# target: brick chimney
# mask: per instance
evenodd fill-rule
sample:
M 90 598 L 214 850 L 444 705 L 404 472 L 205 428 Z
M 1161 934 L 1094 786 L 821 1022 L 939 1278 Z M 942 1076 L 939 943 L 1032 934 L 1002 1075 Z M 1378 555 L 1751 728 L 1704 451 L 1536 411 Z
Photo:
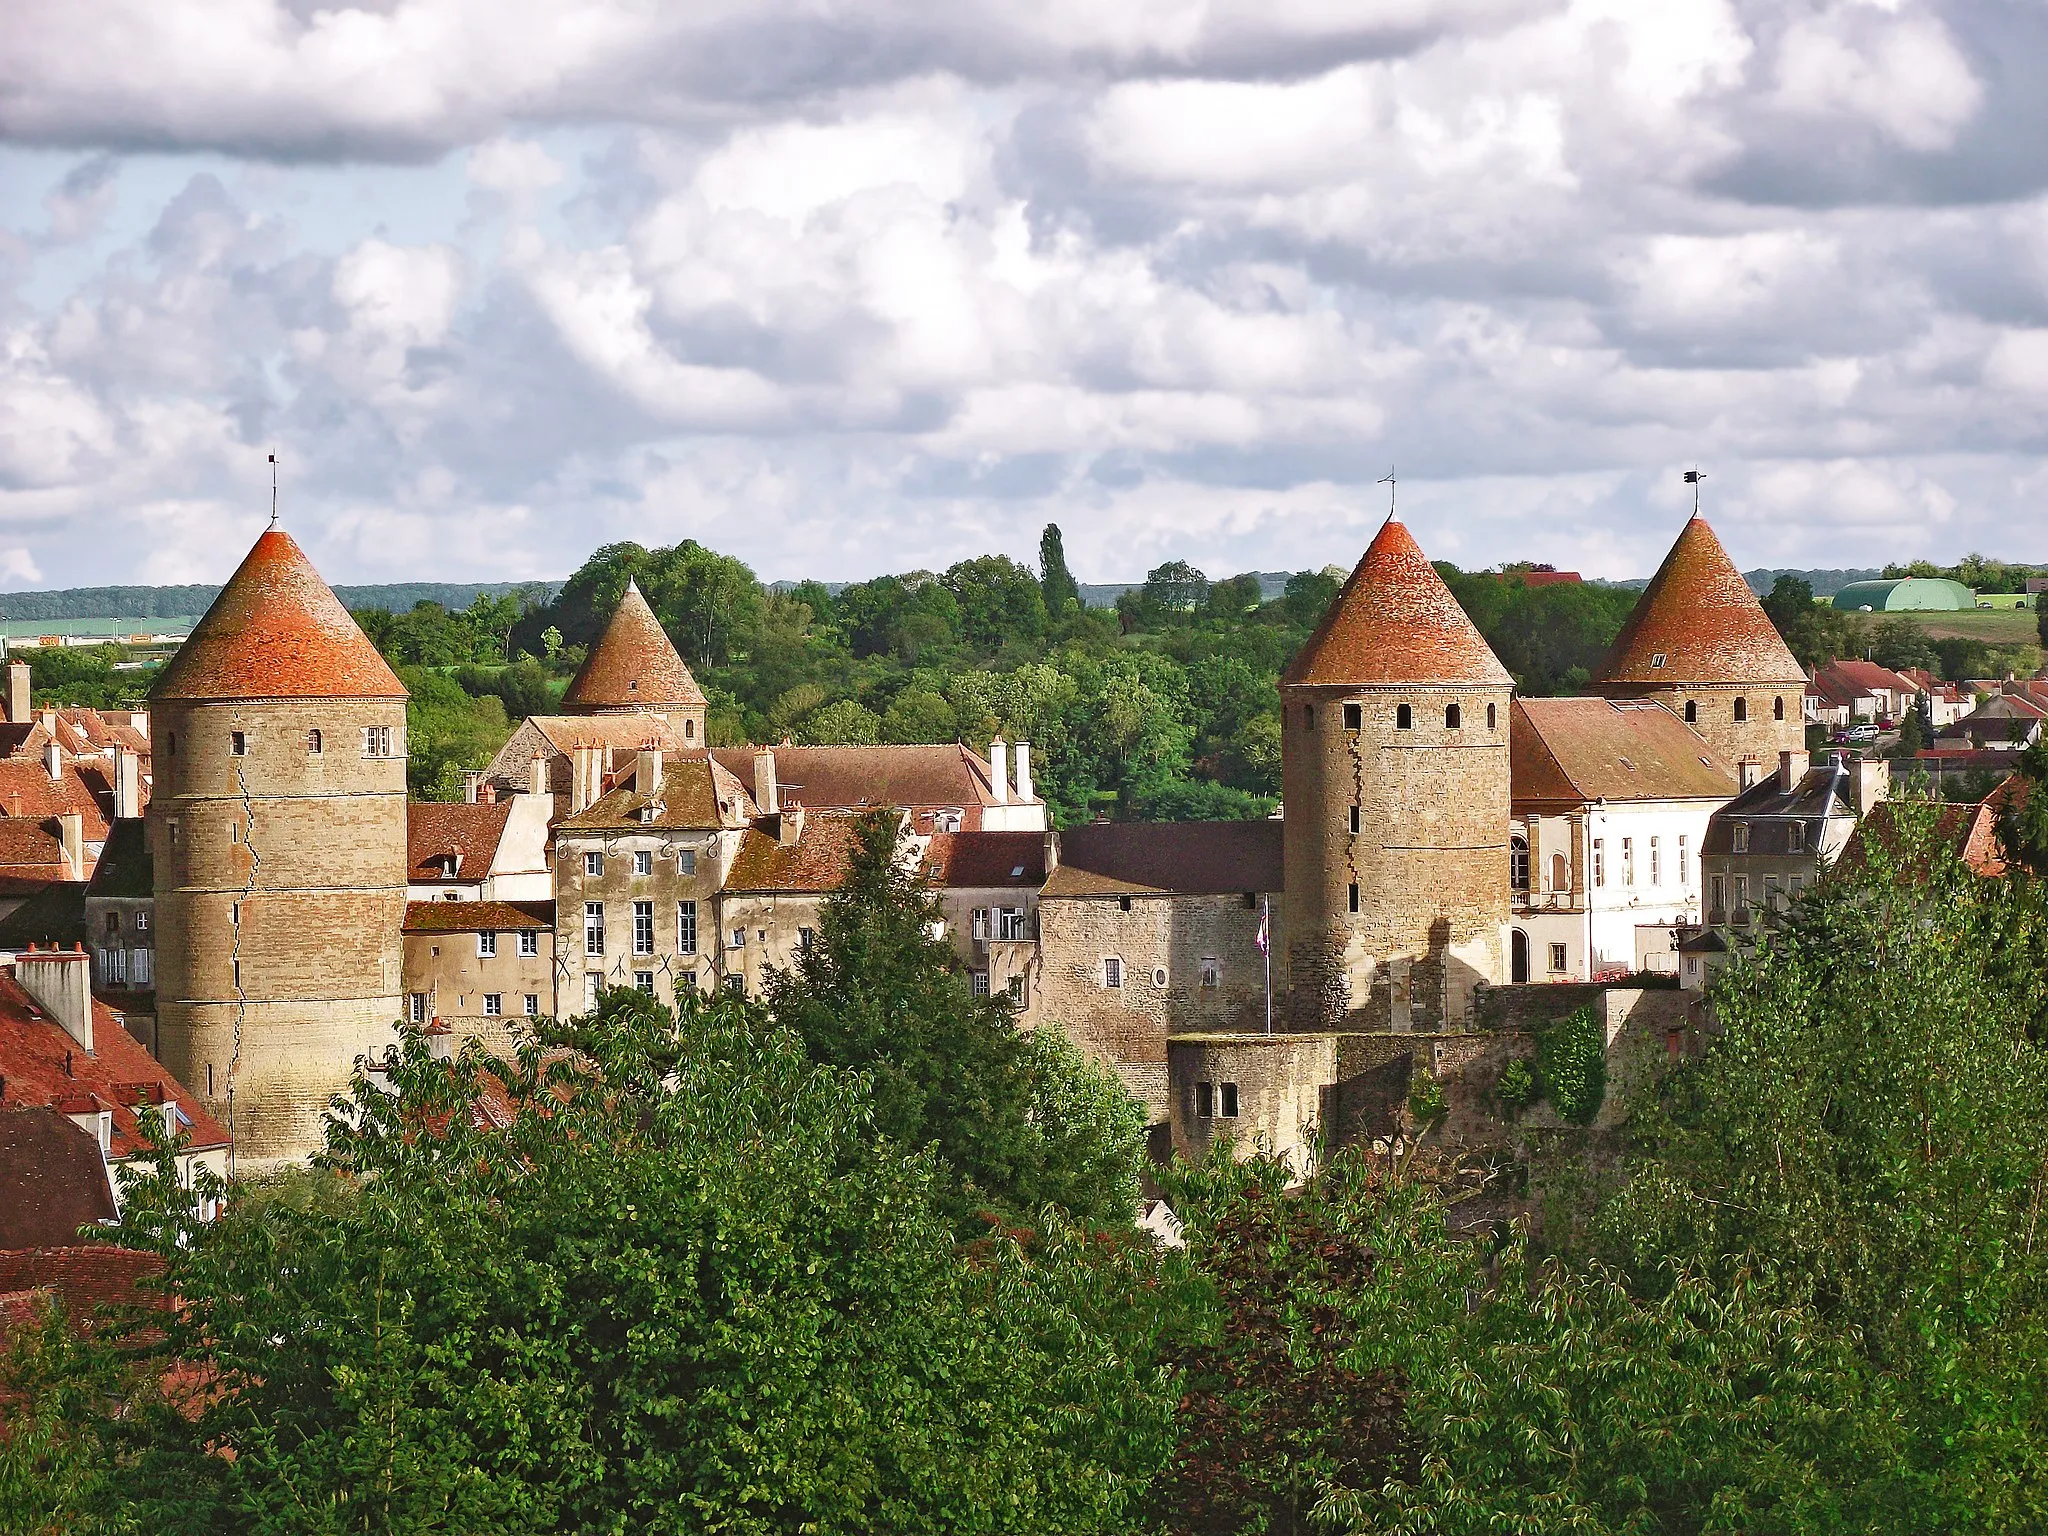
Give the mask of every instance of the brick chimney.
M 62 777 L 61 751 L 56 741 L 51 739 L 43 748 L 43 764 L 47 775 L 52 782 L 59 781 Z
M 1804 750 L 1786 750 L 1779 753 L 1778 786 L 1780 792 L 1789 794 L 1803 779 L 1809 767 L 1809 754 Z
M 88 1055 L 94 1052 L 93 1018 L 90 991 L 90 957 L 80 947 L 69 950 L 28 951 L 16 957 L 15 974 L 22 987 Z
M 641 748 L 637 755 L 635 771 L 635 788 L 637 793 L 648 796 L 658 793 L 662 785 L 664 768 L 662 751 L 656 745 Z
M 82 815 L 77 812 L 64 812 L 58 817 L 63 861 L 67 880 L 81 881 L 86 878 L 82 836 Z
M 7 719 L 12 723 L 25 723 L 31 717 L 31 671 L 26 662 L 9 663 L 7 671 Z
M 776 761 L 772 748 L 762 747 L 755 750 L 753 761 L 753 796 L 762 815 L 776 815 L 780 811 Z
M 139 755 L 116 742 L 113 748 L 113 811 L 115 819 L 132 819 L 142 816 Z
M 780 810 L 776 817 L 776 833 L 778 844 L 784 847 L 793 846 L 799 841 L 803 830 L 805 818 L 804 806 L 798 804 Z
M 1003 737 L 997 736 L 992 740 L 989 750 L 989 763 L 993 804 L 1002 805 L 1009 803 L 1008 770 L 1008 749 Z

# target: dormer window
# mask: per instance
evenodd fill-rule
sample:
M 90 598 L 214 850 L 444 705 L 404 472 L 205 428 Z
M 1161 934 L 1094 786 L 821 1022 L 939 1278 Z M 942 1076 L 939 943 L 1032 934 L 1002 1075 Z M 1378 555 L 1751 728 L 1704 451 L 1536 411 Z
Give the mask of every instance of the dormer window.
M 1732 852 L 1739 854 L 1746 854 L 1749 849 L 1749 829 L 1746 824 L 1738 822 L 1732 827 Z
M 1651 668 L 1656 669 L 1663 669 L 1667 663 L 1667 654 L 1660 652 L 1654 654 L 1651 661 Z

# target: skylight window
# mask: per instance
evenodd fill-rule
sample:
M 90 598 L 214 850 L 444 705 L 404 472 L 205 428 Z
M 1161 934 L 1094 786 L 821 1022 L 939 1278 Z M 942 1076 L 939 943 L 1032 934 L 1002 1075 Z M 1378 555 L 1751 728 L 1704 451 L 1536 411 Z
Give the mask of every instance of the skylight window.
M 1653 669 L 1660 669 L 1665 667 L 1667 662 L 1667 654 L 1661 652 L 1653 654 L 1651 665 Z

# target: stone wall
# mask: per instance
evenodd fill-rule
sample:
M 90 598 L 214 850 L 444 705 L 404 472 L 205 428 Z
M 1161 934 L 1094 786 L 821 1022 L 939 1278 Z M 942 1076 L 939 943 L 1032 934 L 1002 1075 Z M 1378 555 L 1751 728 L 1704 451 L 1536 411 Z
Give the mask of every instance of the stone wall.
M 151 713 L 154 787 L 147 820 L 155 874 L 158 1046 L 166 1067 L 234 1132 L 241 1169 L 304 1157 L 323 1143 L 327 1100 L 345 1085 L 360 1055 L 382 1052 L 394 1039 L 401 1003 L 400 929 L 406 900 L 405 713 L 403 701 L 292 700 L 224 703 L 165 702 Z M 390 730 L 391 755 L 366 758 L 361 735 L 367 725 Z M 245 752 L 233 751 L 234 732 L 242 733 Z
M 519 929 L 498 932 L 495 956 L 482 956 L 475 931 L 405 933 L 403 937 L 403 988 L 409 1006 L 413 996 L 423 996 L 425 1014 L 449 1026 L 457 1044 L 476 1038 L 495 1053 L 509 1055 L 513 1047 L 513 1030 L 527 1020 L 526 1001 L 531 997 L 538 1014 L 554 1013 L 554 931 L 535 930 L 539 954 L 525 957 L 519 953 Z M 496 1016 L 485 1012 L 485 997 L 491 993 L 501 998 L 501 1010 Z
M 1744 763 L 1755 764 L 1760 774 L 1776 770 L 1781 750 L 1803 751 L 1805 747 L 1803 711 L 1804 683 L 1792 682 L 1776 684 L 1683 685 L 1666 688 L 1597 682 L 1593 690 L 1607 697 L 1655 699 L 1686 721 L 1686 706 L 1692 705 L 1694 713 L 1688 722 L 1732 768 Z M 1743 701 L 1748 719 L 1737 722 L 1734 712 L 1737 699 Z
M 1038 904 L 1040 971 L 1025 1022 L 1056 1021 L 1087 1050 L 1114 1065 L 1128 1088 L 1159 1121 L 1167 1118 L 1167 1036 L 1193 1030 L 1262 1031 L 1266 1012 L 1265 958 L 1255 944 L 1262 915 L 1258 903 L 1248 908 L 1242 895 L 1135 894 L 1045 898 Z M 1273 984 L 1276 1003 L 1284 994 L 1284 973 L 1279 965 L 1280 909 L 1272 910 L 1276 964 Z M 1110 956 L 1122 961 L 1122 987 L 1106 987 L 1103 961 Z M 1216 986 L 1203 985 L 1203 961 L 1216 961 Z
M 589 976 L 598 976 L 605 987 L 633 986 L 637 974 L 652 974 L 655 995 L 667 1003 L 682 989 L 708 990 L 718 979 L 720 947 L 719 883 L 737 838 L 711 831 L 646 831 L 560 834 L 554 850 L 556 917 L 553 1011 L 566 1016 L 582 1015 L 588 1008 Z M 650 902 L 653 925 L 652 952 L 635 953 L 634 908 L 637 901 Z M 603 907 L 603 954 L 587 953 L 585 907 L 593 902 Z M 679 902 L 696 902 L 695 947 L 683 949 Z M 696 854 L 694 871 L 683 875 L 678 855 L 686 848 Z M 594 852 L 601 860 L 599 873 L 587 874 L 585 856 Z M 649 855 L 649 873 L 635 873 L 635 854 Z
M 1265 1151 L 1304 1169 L 1310 1160 L 1318 1126 L 1328 1117 L 1331 1086 L 1337 1077 L 1338 1037 L 1330 1034 L 1178 1034 L 1168 1043 L 1174 1149 L 1184 1157 L 1201 1160 L 1220 1142 L 1230 1141 L 1241 1158 Z M 1202 1114 L 1202 1085 L 1207 1085 L 1208 1114 Z
M 1289 922 L 1290 1019 L 1297 1029 L 1355 1027 L 1432 1030 L 1459 1027 L 1469 1013 L 1473 989 L 1502 977 L 1501 933 L 1508 916 L 1509 689 L 1401 687 L 1360 690 L 1289 688 L 1283 715 L 1286 899 Z M 1358 707 L 1359 726 L 1346 727 L 1346 705 Z M 1410 710 L 1411 726 L 1397 724 L 1402 706 Z M 1456 728 L 1446 722 L 1453 706 L 1461 717 Z

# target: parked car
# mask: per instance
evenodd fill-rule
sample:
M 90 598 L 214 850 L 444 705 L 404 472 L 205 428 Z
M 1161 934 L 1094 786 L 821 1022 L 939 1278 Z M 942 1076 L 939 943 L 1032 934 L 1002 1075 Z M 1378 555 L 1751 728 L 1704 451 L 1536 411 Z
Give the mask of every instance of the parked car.
M 1879 727 L 1873 724 L 1864 723 L 1851 726 L 1846 733 L 1846 741 L 1851 742 L 1875 742 L 1879 735 Z

